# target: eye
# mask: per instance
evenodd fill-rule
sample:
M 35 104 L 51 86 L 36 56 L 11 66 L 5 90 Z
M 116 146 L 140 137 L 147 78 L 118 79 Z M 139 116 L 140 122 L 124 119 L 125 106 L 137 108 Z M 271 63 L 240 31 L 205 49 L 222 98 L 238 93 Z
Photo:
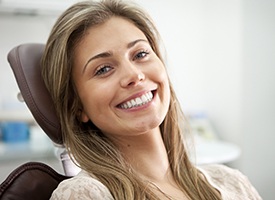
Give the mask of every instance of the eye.
M 137 58 L 137 60 L 145 58 L 149 53 L 149 52 L 143 50 L 139 52 L 134 56 L 134 60 L 136 60 Z
M 109 71 L 113 69 L 111 66 L 107 65 L 102 65 L 104 66 L 101 66 L 96 70 L 95 75 L 96 76 L 104 75 L 109 72 Z

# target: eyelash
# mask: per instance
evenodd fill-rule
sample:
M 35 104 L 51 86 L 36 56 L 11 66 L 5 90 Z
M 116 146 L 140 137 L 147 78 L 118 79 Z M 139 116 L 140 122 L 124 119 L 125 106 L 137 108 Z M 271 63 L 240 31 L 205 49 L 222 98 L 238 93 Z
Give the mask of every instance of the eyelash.
M 105 65 L 101 66 L 97 71 L 96 69 L 95 76 L 100 76 L 105 74 L 109 72 L 112 68 L 112 67 L 108 65 Z M 139 60 L 145 58 L 149 53 L 150 52 L 146 51 L 143 50 L 139 52 L 135 55 L 133 60 Z
M 139 59 L 141 59 L 145 57 L 150 53 L 147 51 L 141 50 L 143 51 L 138 52 L 134 57 L 134 60 Z M 142 55 L 141 57 L 139 56 Z
M 98 76 L 103 75 L 108 72 L 112 69 L 112 67 L 108 65 L 105 65 L 101 66 L 97 71 L 96 69 L 95 75 Z

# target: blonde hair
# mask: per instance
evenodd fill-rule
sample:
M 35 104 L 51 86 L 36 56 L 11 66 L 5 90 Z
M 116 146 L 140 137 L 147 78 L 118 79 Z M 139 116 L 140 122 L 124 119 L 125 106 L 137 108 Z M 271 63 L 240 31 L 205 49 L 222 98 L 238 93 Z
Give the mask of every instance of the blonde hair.
M 87 29 L 92 26 L 103 23 L 113 16 L 118 16 L 129 20 L 144 33 L 153 49 L 159 58 L 163 61 L 160 51 L 159 42 L 159 36 L 158 32 L 149 16 L 142 10 L 133 4 L 115 0 L 104 0 L 102 1 L 92 1 L 80 2 L 70 7 L 59 17 L 52 30 L 48 39 L 42 61 L 42 75 L 54 102 L 58 116 L 60 120 L 64 143 L 69 152 L 74 158 L 81 168 L 97 177 L 110 191 L 114 198 L 118 200 L 127 199 L 159 199 L 152 191 L 131 169 L 120 153 L 110 140 L 107 139 L 96 127 L 92 122 L 82 123 L 79 119 L 79 111 L 83 109 L 72 79 L 72 61 L 74 57 L 74 50 L 78 43 L 83 37 Z M 212 186 L 205 181 L 196 168 L 190 161 L 188 157 L 183 138 L 184 131 L 180 125 L 184 120 L 182 112 L 174 91 L 172 85 L 170 84 L 171 99 L 168 112 L 160 127 L 162 135 L 168 154 L 169 160 L 174 178 L 179 186 L 186 194 L 191 199 L 221 199 Z

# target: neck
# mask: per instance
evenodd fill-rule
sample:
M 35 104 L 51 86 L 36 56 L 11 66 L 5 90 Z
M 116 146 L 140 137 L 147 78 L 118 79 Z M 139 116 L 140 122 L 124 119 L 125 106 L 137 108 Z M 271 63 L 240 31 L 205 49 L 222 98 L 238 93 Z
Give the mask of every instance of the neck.
M 136 136 L 131 136 L 120 138 L 117 143 L 124 157 L 129 163 L 135 171 L 139 174 L 144 177 L 145 180 L 156 181 L 160 181 L 165 180 L 167 176 L 169 171 L 170 171 L 168 158 L 166 149 L 163 142 L 159 128 L 157 128 L 147 133 Z
M 180 189 L 176 183 L 172 175 L 170 167 L 167 153 L 159 128 L 157 128 L 147 133 L 136 136 L 128 137 L 117 138 L 114 140 L 117 145 L 125 158 L 134 170 L 148 185 L 152 187 L 156 195 L 161 199 L 181 199 L 186 196 Z

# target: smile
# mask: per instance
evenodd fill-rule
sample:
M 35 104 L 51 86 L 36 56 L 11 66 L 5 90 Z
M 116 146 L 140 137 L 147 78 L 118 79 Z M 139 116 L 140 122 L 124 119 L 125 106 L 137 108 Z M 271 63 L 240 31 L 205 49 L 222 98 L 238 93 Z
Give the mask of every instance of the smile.
M 142 96 L 132 99 L 117 106 L 120 108 L 125 109 L 129 109 L 135 107 L 141 106 L 150 102 L 150 100 L 151 102 L 153 98 L 153 94 L 151 91 L 147 93 L 142 95 Z

